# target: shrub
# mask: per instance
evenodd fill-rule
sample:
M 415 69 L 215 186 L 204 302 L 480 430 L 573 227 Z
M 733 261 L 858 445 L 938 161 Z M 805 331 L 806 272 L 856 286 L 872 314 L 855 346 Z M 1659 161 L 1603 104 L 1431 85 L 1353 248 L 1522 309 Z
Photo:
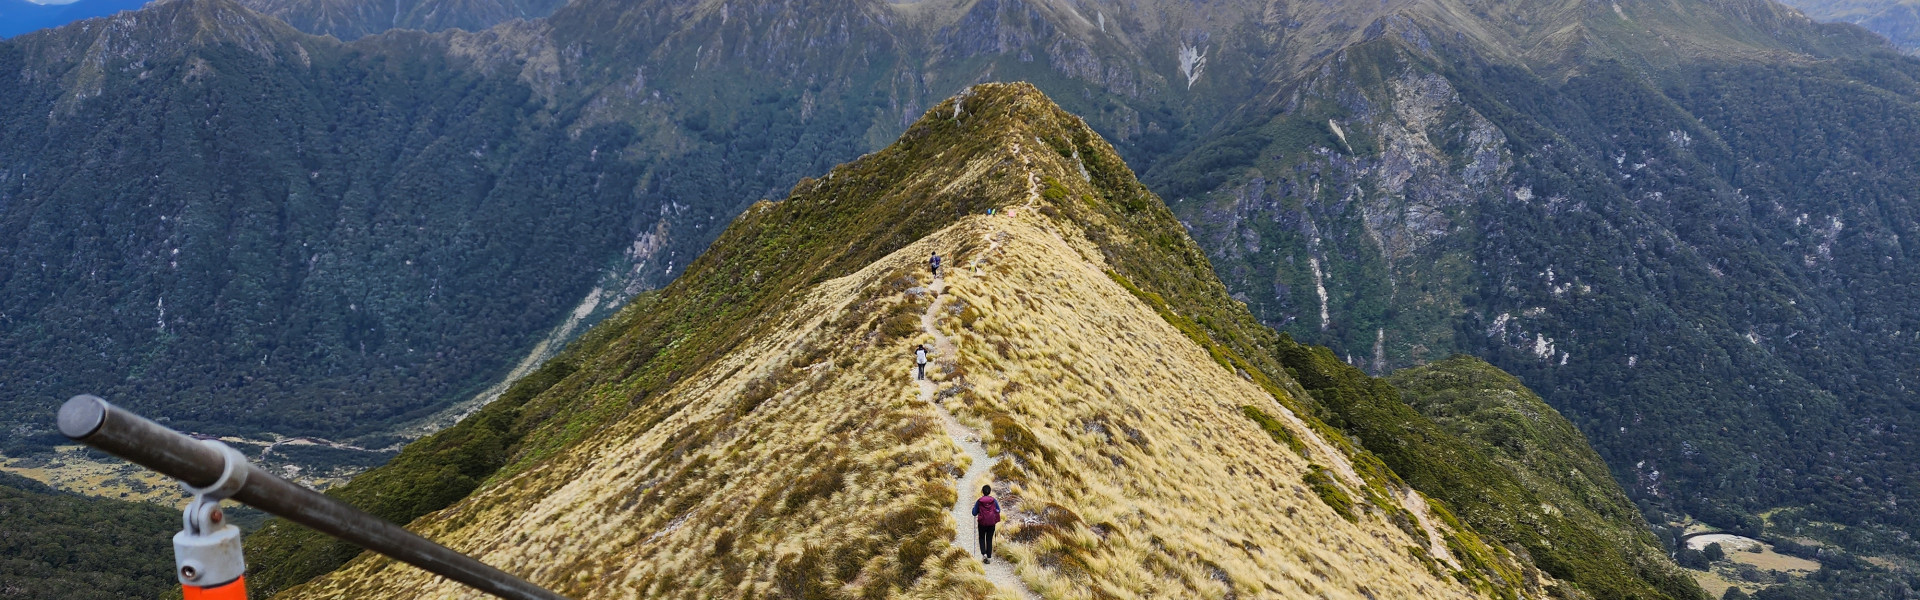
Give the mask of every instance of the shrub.
M 1050 462 L 1053 458 L 1053 451 L 1041 444 L 1031 431 L 1020 425 L 1004 412 L 990 417 L 991 430 L 997 444 L 1003 449 L 1029 462 L 1036 458 Z
M 825 552 L 819 547 L 809 546 L 796 555 L 789 555 L 778 562 L 775 569 L 774 583 L 781 597 L 808 600 L 826 600 L 834 597 L 834 586 L 826 580 L 826 561 L 824 557 Z
M 880 326 L 881 333 L 888 340 L 893 340 L 910 337 L 916 335 L 920 332 L 919 314 L 916 306 L 910 303 L 902 303 L 896 305 L 890 310 Z
M 1315 464 L 1310 466 L 1310 472 L 1303 477 L 1305 483 L 1330 507 L 1341 516 L 1351 522 L 1357 522 L 1352 499 L 1335 481 L 1323 466 Z
M 1242 411 L 1244 415 L 1255 422 L 1276 441 L 1290 448 L 1297 454 L 1304 457 L 1310 455 L 1307 446 L 1278 420 L 1266 414 L 1258 408 L 1251 406 L 1244 406 Z
M 848 470 L 847 462 L 841 461 L 815 471 L 798 482 L 792 487 L 784 502 L 787 509 L 795 510 L 814 500 L 829 497 L 844 488 L 844 478 Z

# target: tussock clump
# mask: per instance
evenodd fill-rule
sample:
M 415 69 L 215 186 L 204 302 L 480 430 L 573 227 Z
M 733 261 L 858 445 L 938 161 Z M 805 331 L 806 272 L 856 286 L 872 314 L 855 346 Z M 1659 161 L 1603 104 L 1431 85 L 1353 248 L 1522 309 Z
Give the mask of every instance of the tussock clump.
M 938 427 L 933 418 L 922 415 L 913 415 L 903 419 L 891 429 L 891 433 L 903 444 L 910 444 L 935 431 Z
M 1308 447 L 1282 423 L 1253 406 L 1246 406 L 1241 409 L 1247 417 L 1253 420 L 1276 441 L 1280 442 L 1304 457 L 1311 457 Z
M 833 462 L 826 466 L 812 472 L 796 483 L 784 501 L 786 508 L 791 511 L 799 508 L 815 500 L 827 497 L 843 489 L 848 466 L 845 462 Z
M 1031 431 L 1024 427 L 1011 415 L 1002 413 L 994 415 L 989 418 L 992 433 L 993 449 L 998 452 L 1008 453 L 1021 458 L 1025 462 L 1031 463 L 1037 459 L 1041 461 L 1052 461 L 1053 451 L 1038 440 Z
M 1357 520 L 1353 499 L 1338 484 L 1325 468 L 1317 464 L 1311 465 L 1311 469 L 1302 479 L 1314 493 L 1328 506 L 1341 516 L 1351 522 Z
M 982 317 L 982 312 L 977 308 L 971 305 L 966 305 L 959 314 L 960 325 L 967 330 L 973 330 L 975 323 Z
M 1079 516 L 1066 507 L 1056 504 L 1049 504 L 1036 511 L 1021 514 L 1028 519 L 1020 521 L 1017 529 L 1008 537 L 1017 542 L 1030 543 L 1046 535 L 1065 537 L 1073 528 L 1081 523 Z
M 802 600 L 831 600 L 836 597 L 837 586 L 827 580 L 828 561 L 825 556 L 826 551 L 816 546 L 808 546 L 799 553 L 782 558 L 775 571 L 774 585 L 781 597 Z
M 901 302 L 892 306 L 881 320 L 880 331 L 885 342 L 889 342 L 918 336 L 920 332 L 919 325 L 919 316 L 924 308 L 909 302 Z

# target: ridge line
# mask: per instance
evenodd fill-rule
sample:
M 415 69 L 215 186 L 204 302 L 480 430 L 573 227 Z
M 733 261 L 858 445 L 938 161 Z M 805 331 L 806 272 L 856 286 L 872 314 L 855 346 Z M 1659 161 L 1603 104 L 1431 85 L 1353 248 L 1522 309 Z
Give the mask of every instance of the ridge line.
M 971 502 L 967 492 L 984 477 L 988 477 L 1001 458 L 989 455 L 983 445 L 983 439 L 979 434 L 960 422 L 945 406 L 935 401 L 938 385 L 931 379 L 917 380 L 919 400 L 933 407 L 942 420 L 943 428 L 953 443 L 971 458 L 969 468 L 955 479 L 956 499 L 948 514 L 953 520 L 955 533 L 951 542 L 976 559 L 981 558 L 977 546 L 969 542 L 968 529 L 964 525 L 970 515 Z M 928 288 L 935 297 L 920 320 L 921 329 L 933 338 L 933 347 L 929 354 L 929 363 L 937 356 L 957 356 L 957 347 L 952 337 L 946 335 L 937 328 L 938 313 L 946 301 L 944 276 L 936 275 Z M 1004 591 L 1012 591 L 1022 600 L 1040 600 L 1040 596 L 1018 577 L 1008 562 L 981 564 L 988 580 Z M 979 256 L 985 256 L 998 249 L 999 241 L 987 234 L 989 245 Z M 977 268 L 979 261 L 977 256 L 972 265 Z

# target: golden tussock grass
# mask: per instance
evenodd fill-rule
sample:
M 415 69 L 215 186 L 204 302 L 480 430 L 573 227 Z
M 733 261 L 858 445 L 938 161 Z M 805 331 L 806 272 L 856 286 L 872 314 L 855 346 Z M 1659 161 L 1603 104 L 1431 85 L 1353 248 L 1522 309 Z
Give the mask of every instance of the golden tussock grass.
M 937 400 L 984 437 L 991 451 L 1011 456 L 996 468 L 1008 516 L 998 548 L 1029 587 L 1047 598 L 1450 598 L 1470 595 L 1459 584 L 1437 578 L 1406 548 L 1423 545 L 1373 513 L 1344 519 L 1307 487 L 1310 463 L 1241 414 L 1246 405 L 1286 418 L 1318 457 L 1352 485 L 1351 467 L 1261 389 L 1221 365 L 1108 277 L 1068 230 L 1026 216 L 969 218 L 850 276 L 821 283 L 773 329 L 678 385 L 657 401 L 677 408 L 658 422 L 615 422 L 545 462 L 484 488 L 468 499 L 414 523 L 412 529 L 575 598 L 978 598 L 999 595 L 974 561 L 950 543 L 956 532 L 944 509 L 957 498 L 953 483 L 968 461 L 941 431 L 935 408 L 916 401 L 909 348 L 931 338 L 890 323 L 929 307 L 921 261 L 931 250 L 971 252 L 949 259 L 948 294 L 938 326 L 958 343 L 958 354 L 936 357 Z M 379 557 L 363 556 L 339 571 L 285 594 L 293 598 L 479 598 L 476 592 Z
M 976 566 L 948 542 L 955 533 L 943 510 L 956 499 L 951 477 L 966 466 L 925 405 L 917 403 L 909 366 L 919 330 L 899 331 L 898 320 L 926 309 L 925 275 L 913 268 L 926 251 L 917 244 L 859 272 L 815 286 L 804 305 L 781 316 L 774 333 L 753 339 L 656 401 L 681 407 L 657 423 L 625 421 L 612 424 L 546 462 L 483 489 L 467 500 L 413 523 L 414 530 L 574 598 L 867 597 L 978 598 L 994 593 Z M 295 598 L 479 598 L 479 594 L 380 557 L 363 556 L 340 571 L 285 594 Z
M 997 473 L 1009 487 L 1004 549 L 1022 577 L 1045 596 L 1066 598 L 1229 597 L 1436 598 L 1468 596 L 1464 589 L 1436 577 L 1405 549 L 1420 544 L 1377 515 L 1348 522 L 1305 484 L 1314 467 L 1241 413 L 1249 405 L 1289 420 L 1295 436 L 1309 441 L 1318 460 L 1332 463 L 1350 488 L 1359 484 L 1348 462 L 1258 386 L 1228 370 L 1105 274 L 1094 252 L 1073 229 L 1042 218 L 984 219 L 973 226 L 995 243 L 991 253 L 972 257 L 981 268 L 956 270 L 947 280 L 952 299 L 940 328 L 958 338 L 957 375 L 940 374 L 952 394 L 947 406 L 964 422 L 988 435 L 989 449 L 1010 454 Z

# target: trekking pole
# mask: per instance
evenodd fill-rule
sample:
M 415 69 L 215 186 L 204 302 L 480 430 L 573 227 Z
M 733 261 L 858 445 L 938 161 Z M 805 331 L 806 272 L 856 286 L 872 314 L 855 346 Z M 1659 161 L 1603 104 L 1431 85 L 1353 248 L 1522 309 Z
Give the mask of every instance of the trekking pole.
M 424 538 L 390 522 L 368 514 L 339 501 L 280 478 L 246 460 L 240 452 L 216 440 L 195 440 L 88 394 L 69 399 L 59 411 L 58 425 L 65 436 L 178 480 L 195 496 L 183 515 L 184 530 L 174 536 L 177 575 L 184 588 L 184 600 L 245 600 L 244 561 L 238 528 L 226 522 L 218 501 L 229 498 L 499 597 L 511 600 L 567 600 L 559 595 Z

